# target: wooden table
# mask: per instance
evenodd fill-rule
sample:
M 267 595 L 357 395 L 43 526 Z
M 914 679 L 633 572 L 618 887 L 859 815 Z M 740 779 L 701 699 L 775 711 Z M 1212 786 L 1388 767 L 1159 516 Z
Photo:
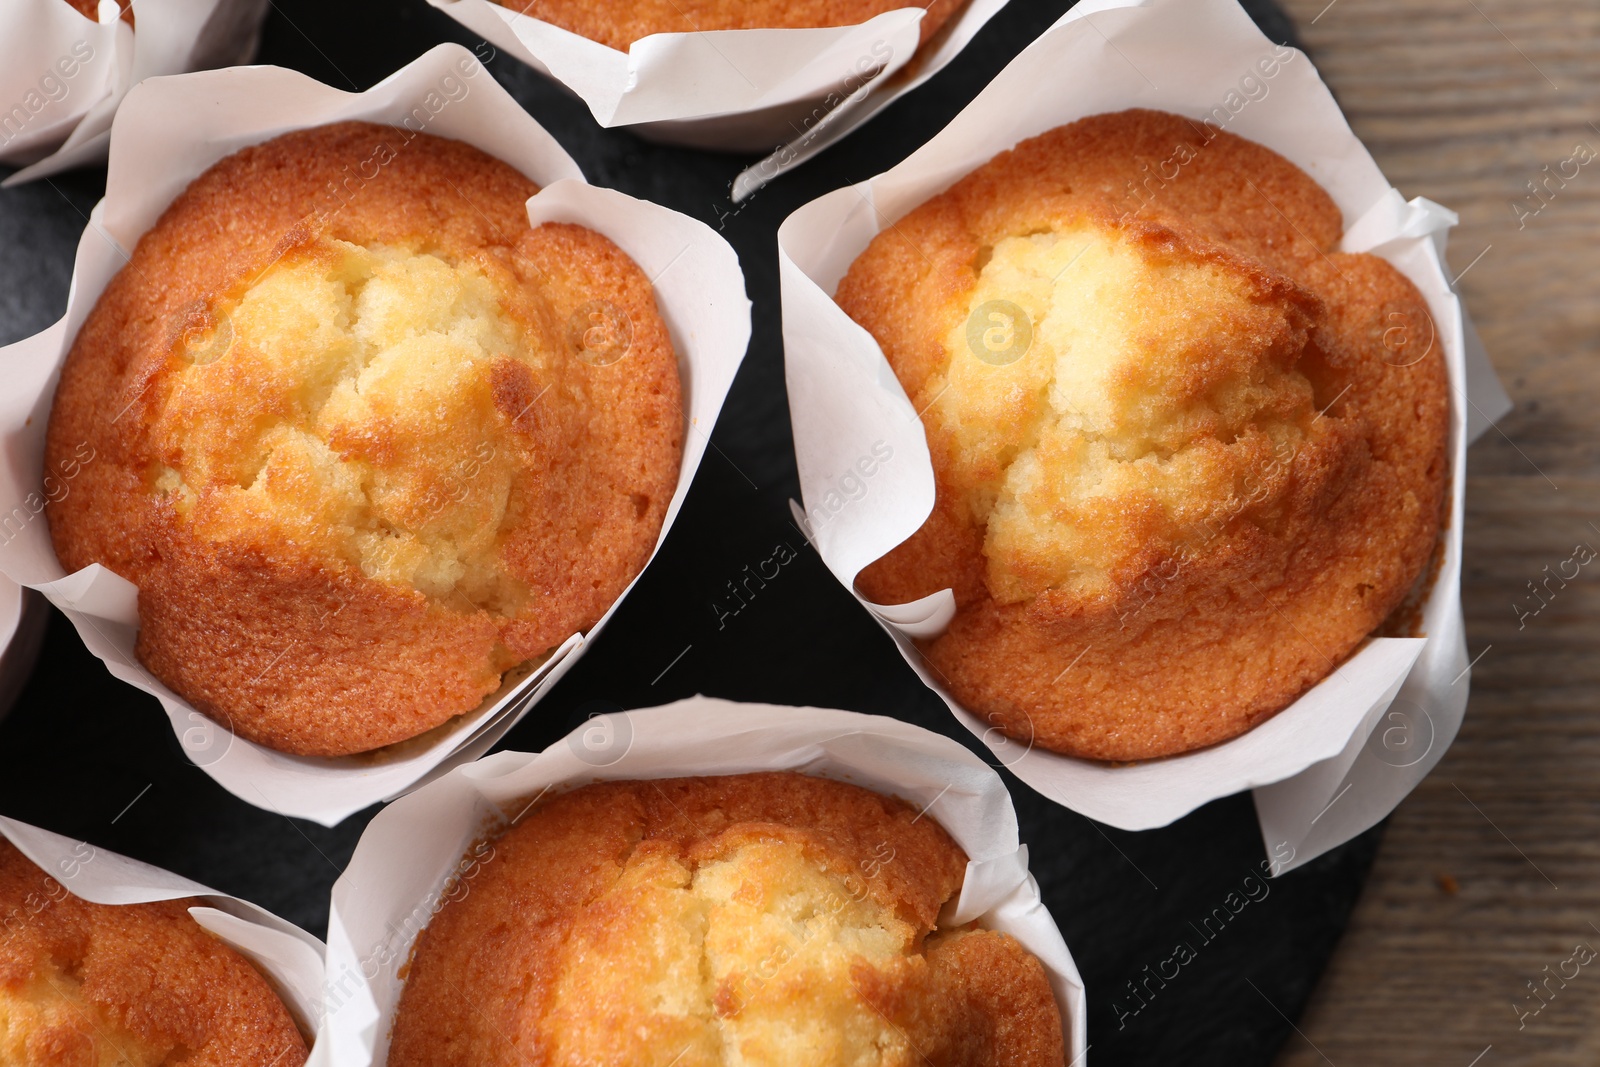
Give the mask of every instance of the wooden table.
M 1528 591 L 1586 544 L 1600 550 L 1600 200 L 1600 155 L 1579 166 L 1574 149 L 1600 150 L 1600 3 L 1518 0 L 1285 0 L 1316 63 L 1387 176 L 1404 194 L 1429 196 L 1461 213 L 1448 255 L 1460 292 L 1517 407 L 1468 453 L 1464 593 L 1469 655 L 1478 656 L 1465 725 L 1443 762 L 1392 817 L 1370 882 L 1333 964 L 1280 1059 L 1281 1066 L 1591 1064 L 1600 1057 L 1600 865 L 1600 559 L 1565 584 L 1551 580 L 1539 614 Z M 1545 182 L 1536 198 L 1527 183 Z

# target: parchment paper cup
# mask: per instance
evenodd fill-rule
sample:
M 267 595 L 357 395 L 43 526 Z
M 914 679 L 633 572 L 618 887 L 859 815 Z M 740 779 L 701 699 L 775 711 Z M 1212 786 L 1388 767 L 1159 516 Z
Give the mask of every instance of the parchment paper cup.
M 1424 639 L 1372 639 L 1288 709 L 1238 739 L 1185 755 L 1123 767 L 1066 757 L 1008 738 L 956 702 L 929 671 L 910 639 L 940 634 L 955 610 L 949 590 L 909 605 L 864 605 L 885 626 L 912 667 L 1018 776 L 1053 801 L 1126 830 L 1162 826 L 1218 797 L 1253 788 L 1263 835 L 1286 871 L 1345 841 L 1386 815 L 1439 760 L 1458 729 L 1469 688 L 1459 590 L 1465 445 L 1510 407 L 1442 268 L 1442 250 L 1455 214 L 1422 198 L 1408 202 L 1389 184 L 1355 136 L 1306 56 L 1265 39 L 1235 0 L 1091 0 L 1080 4 L 1016 58 L 951 124 L 897 167 L 866 182 L 818 198 L 789 216 L 779 234 L 787 383 L 804 505 L 795 510 L 827 565 L 848 589 L 861 569 L 913 534 L 932 509 L 935 485 L 922 425 L 874 340 L 829 298 L 850 264 L 877 233 L 1016 142 L 1089 115 L 1140 106 L 1184 114 L 1268 146 L 1303 168 L 1331 193 L 1345 217 L 1344 251 L 1379 254 L 1405 273 L 1428 300 L 1435 343 L 1445 350 L 1452 389 L 1450 503 L 1443 562 L 1422 613 Z
M 268 0 L 138 0 L 135 27 L 122 20 L 115 0 L 101 0 L 98 22 L 85 18 L 64 0 L 9 0 L 0 6 L 0 134 L 0 164 L 24 167 L 2 183 L 8 186 L 106 159 L 113 117 L 130 88 L 144 78 L 248 62 L 256 50 Z
M 218 892 L 157 867 L 10 818 L 0 817 L 0 834 L 68 891 L 81 899 L 102 905 L 125 905 L 191 897 L 200 898 L 188 911 L 197 923 L 251 961 L 283 1001 L 310 1044 L 322 1021 L 323 943 L 305 931 L 250 902 Z M 8 921 L 27 922 L 27 915 L 14 915 Z
M 929 78 L 956 56 L 1007 0 L 970 0 L 918 51 L 919 28 L 925 11 L 914 6 L 890 11 L 855 26 L 812 29 L 757 29 L 655 34 L 634 42 L 626 53 L 488 0 L 429 0 L 433 4 L 504 51 L 564 85 L 583 100 L 603 128 L 625 126 L 650 139 L 693 147 L 733 151 L 777 151 L 741 175 L 734 192 L 737 200 L 842 137 L 891 102 Z
M 403 984 L 399 973 L 419 932 L 443 901 L 470 847 L 513 821 L 532 799 L 593 782 L 790 770 L 831 778 L 899 797 L 936 818 L 971 858 L 949 925 L 979 920 L 987 928 L 1009 933 L 1040 959 L 1050 975 L 1068 1032 L 1069 1055 L 1075 1064 L 1085 1049 L 1085 998 L 1082 980 L 1027 868 L 1027 848 L 1019 844 L 1016 814 L 1000 777 L 960 744 L 894 719 L 841 711 L 736 703 L 697 696 L 659 708 L 598 716 L 540 754 L 501 752 L 457 769 L 385 809 L 369 824 L 346 871 L 334 886 L 327 961 L 328 985 L 326 1024 L 313 1065 L 346 1067 L 386 1061 L 392 1016 Z
M 113 131 L 107 192 L 80 241 L 66 316 L 38 335 L 0 350 L 0 369 L 10 386 L 0 397 L 0 432 L 5 442 L 5 463 L 0 468 L 0 573 L 40 590 L 73 621 L 85 642 L 114 675 L 159 698 L 188 756 L 229 791 L 254 805 L 332 825 L 370 804 L 400 794 L 442 767 L 481 756 L 567 670 L 615 611 L 615 603 L 588 634 L 574 634 L 531 672 L 486 700 L 479 708 L 421 737 L 372 754 L 334 759 L 295 757 L 248 742 L 203 715 L 147 672 L 136 660 L 137 594 L 135 586 L 98 564 L 67 575 L 54 555 L 43 513 L 47 500 L 73 492 L 73 476 L 95 456 L 83 454 L 59 471 L 43 471 L 44 438 L 59 368 L 88 312 L 137 241 L 188 183 L 219 158 L 290 130 L 357 118 L 394 125 L 399 153 L 410 130 L 465 141 L 513 165 L 542 187 L 528 202 L 530 223 L 575 221 L 617 242 L 649 275 L 681 365 L 687 423 L 681 474 L 656 547 L 678 513 L 749 338 L 749 307 L 736 254 L 712 229 L 664 207 L 586 184 L 574 160 L 485 71 L 470 51 L 441 44 L 364 94 L 343 93 L 294 72 L 272 67 L 239 68 L 149 80 L 130 92 Z

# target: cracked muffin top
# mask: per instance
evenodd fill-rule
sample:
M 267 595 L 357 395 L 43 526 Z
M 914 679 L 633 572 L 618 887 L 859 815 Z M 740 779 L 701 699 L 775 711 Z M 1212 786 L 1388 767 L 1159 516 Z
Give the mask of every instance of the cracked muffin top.
M 94 904 L 74 896 L 4 839 L 0 839 L 0 1063 L 22 1067 L 151 1067 L 300 1067 L 307 1058 L 306 1044 L 285 1006 L 253 965 L 194 921 L 186 910 L 200 901 L 176 900 L 114 906 Z
M 349 123 L 290 133 L 224 158 L 194 181 L 143 237 L 79 331 L 62 373 L 48 432 L 50 469 L 76 460 L 70 492 L 48 508 L 56 552 L 69 571 L 98 561 L 139 586 L 139 658 L 191 704 L 250 739 L 293 754 L 327 756 L 365 751 L 412 737 L 478 706 L 510 670 L 594 624 L 649 559 L 678 479 L 682 426 L 677 360 L 645 274 L 607 238 L 575 224 L 528 225 L 525 203 L 537 186 L 508 166 L 465 144 L 390 127 Z
M 455 884 L 415 946 L 391 1033 L 389 1067 L 468 1065 L 718 1067 L 737 1064 L 876 1067 L 905 1065 L 1063 1067 L 1062 1020 L 1043 966 L 1011 937 L 976 927 L 940 928 L 938 914 L 960 891 L 967 858 L 934 819 L 895 799 L 834 781 L 781 772 L 589 785 L 543 802 L 493 843 L 470 879 Z
M 1340 209 L 1307 174 L 1262 146 L 1172 114 L 1131 111 L 1090 117 L 1017 145 L 883 231 L 852 265 L 835 299 L 874 336 L 921 417 L 934 465 L 938 501 L 922 529 L 859 576 L 859 589 L 875 603 L 904 603 L 950 587 L 959 607 L 946 633 L 920 643 L 927 660 L 960 702 L 1012 737 L 1067 754 L 1117 761 L 1175 754 L 1229 739 L 1274 714 L 1332 671 L 1401 604 L 1423 573 L 1439 533 L 1447 465 L 1448 389 L 1442 349 L 1422 297 L 1400 272 L 1376 256 L 1339 253 Z

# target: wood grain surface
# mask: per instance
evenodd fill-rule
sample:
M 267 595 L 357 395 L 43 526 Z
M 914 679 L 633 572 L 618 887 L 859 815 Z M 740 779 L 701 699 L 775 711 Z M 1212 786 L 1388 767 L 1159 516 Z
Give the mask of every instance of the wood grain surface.
M 1376 865 L 1340 950 L 1279 1060 L 1280 1065 L 1594 1065 L 1600 1059 L 1600 896 L 1600 562 L 1577 563 L 1600 546 L 1600 194 L 1600 157 L 1577 163 L 1600 143 L 1600 2 L 1544 0 L 1286 0 L 1308 50 L 1386 175 L 1406 196 L 1427 195 L 1460 213 L 1447 255 L 1460 292 L 1516 407 L 1468 453 L 1464 588 L 1469 654 L 1478 657 L 1465 726 L 1439 767 L 1392 816 Z M 1571 581 L 1550 580 L 1535 600 L 1528 585 L 1578 569 Z

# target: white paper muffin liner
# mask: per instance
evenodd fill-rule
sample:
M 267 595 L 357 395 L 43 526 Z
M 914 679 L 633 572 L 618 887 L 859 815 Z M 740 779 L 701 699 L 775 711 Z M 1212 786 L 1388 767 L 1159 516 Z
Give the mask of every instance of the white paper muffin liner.
M 101 0 L 98 23 L 85 18 L 64 0 L 9 0 L 0 6 L 0 132 L 0 165 L 27 165 L 4 182 L 8 186 L 106 159 L 114 114 L 132 86 L 145 78 L 248 62 L 255 52 L 269 0 L 138 0 L 135 29 L 122 20 L 115 0 Z
M 187 909 L 196 922 L 246 958 L 267 978 L 310 1043 L 322 1023 L 324 943 L 305 931 L 250 902 L 221 893 L 157 867 L 10 818 L 0 817 L 0 834 L 72 895 L 99 905 L 125 905 L 194 897 L 202 902 Z
M 737 200 L 836 141 L 898 97 L 922 84 L 957 55 L 1007 0 L 971 0 L 945 23 L 916 57 L 923 8 L 896 9 L 854 26 L 807 29 L 756 29 L 654 34 L 635 42 L 626 53 L 488 0 L 429 0 L 434 5 L 496 46 L 567 87 L 584 101 L 601 127 L 627 126 L 651 140 L 726 151 L 777 151 L 742 174 L 734 187 Z M 892 77 L 910 63 L 915 65 L 900 78 Z
M 736 254 L 711 228 L 663 207 L 585 183 L 576 164 L 537 122 L 520 108 L 465 48 L 441 44 L 365 93 L 347 94 L 280 67 L 249 67 L 149 80 L 129 94 L 114 126 L 106 197 L 96 207 L 79 245 L 65 317 L 39 334 L 0 350 L 0 368 L 9 386 L 0 396 L 0 432 L 5 438 L 5 464 L 0 466 L 0 573 L 39 590 L 71 618 L 88 647 L 114 675 L 159 698 L 187 755 L 230 792 L 257 806 L 331 825 L 375 802 L 395 796 L 445 767 L 481 756 L 566 671 L 616 610 L 616 603 L 587 634 L 574 634 L 530 674 L 443 728 L 375 755 L 322 759 L 287 755 L 236 737 L 177 696 L 140 665 L 134 654 L 137 614 L 135 586 L 98 564 L 66 575 L 54 553 L 44 515 L 45 500 L 71 493 L 76 466 L 43 476 L 44 441 L 59 368 L 88 313 L 138 240 L 189 182 L 222 157 L 291 130 L 356 119 L 389 124 L 467 142 L 517 168 L 542 187 L 528 202 L 530 223 L 573 222 L 601 232 L 628 253 L 649 276 L 680 363 L 687 421 L 680 477 L 656 546 L 665 539 L 686 495 L 749 339 L 749 307 Z
M 1206 120 L 1287 156 L 1325 187 L 1345 214 L 1344 251 L 1379 254 L 1405 273 L 1425 296 L 1447 359 L 1452 394 L 1450 511 L 1446 522 L 1444 559 L 1423 611 L 1422 639 L 1372 639 L 1281 714 L 1232 741 L 1184 755 L 1122 767 L 1067 757 L 1009 739 L 957 703 L 927 668 L 911 639 L 940 634 L 955 610 L 949 589 L 907 606 L 862 603 L 885 626 L 914 670 L 1013 772 L 1045 796 L 1097 820 L 1127 829 L 1160 827 L 1214 799 L 1252 788 L 1264 838 L 1286 871 L 1347 840 L 1389 813 L 1440 758 L 1458 729 L 1469 689 L 1459 589 L 1466 444 L 1510 407 L 1449 283 L 1441 253 L 1455 214 L 1420 197 L 1407 203 L 1389 184 L 1350 128 L 1307 57 L 1266 39 L 1234 0 L 1085 0 L 1028 47 L 941 132 L 901 164 L 869 181 L 822 196 L 789 216 L 779 234 L 787 383 L 804 505 L 795 511 L 830 570 L 851 591 L 859 570 L 908 538 L 932 511 L 935 485 L 922 425 L 873 338 L 829 298 L 845 271 L 878 232 L 1017 142 L 1090 115 L 1144 106 Z
M 542 753 L 500 752 L 455 770 L 384 809 L 367 827 L 347 869 L 334 885 L 327 960 L 326 1017 L 313 1067 L 349 1067 L 386 1062 L 390 1028 L 403 983 L 398 974 L 422 928 L 444 900 L 459 864 L 489 827 L 512 824 L 531 799 L 595 782 L 790 770 L 843 781 L 902 799 L 935 817 L 970 857 L 962 891 L 944 926 L 973 922 L 1012 935 L 1041 961 L 1049 974 L 1067 1029 L 1069 1057 L 1077 1064 L 1085 1050 L 1086 1012 L 1083 981 L 1030 873 L 1010 797 L 998 775 L 962 745 L 896 719 L 835 710 L 747 704 L 697 697 L 656 708 L 597 716 Z

